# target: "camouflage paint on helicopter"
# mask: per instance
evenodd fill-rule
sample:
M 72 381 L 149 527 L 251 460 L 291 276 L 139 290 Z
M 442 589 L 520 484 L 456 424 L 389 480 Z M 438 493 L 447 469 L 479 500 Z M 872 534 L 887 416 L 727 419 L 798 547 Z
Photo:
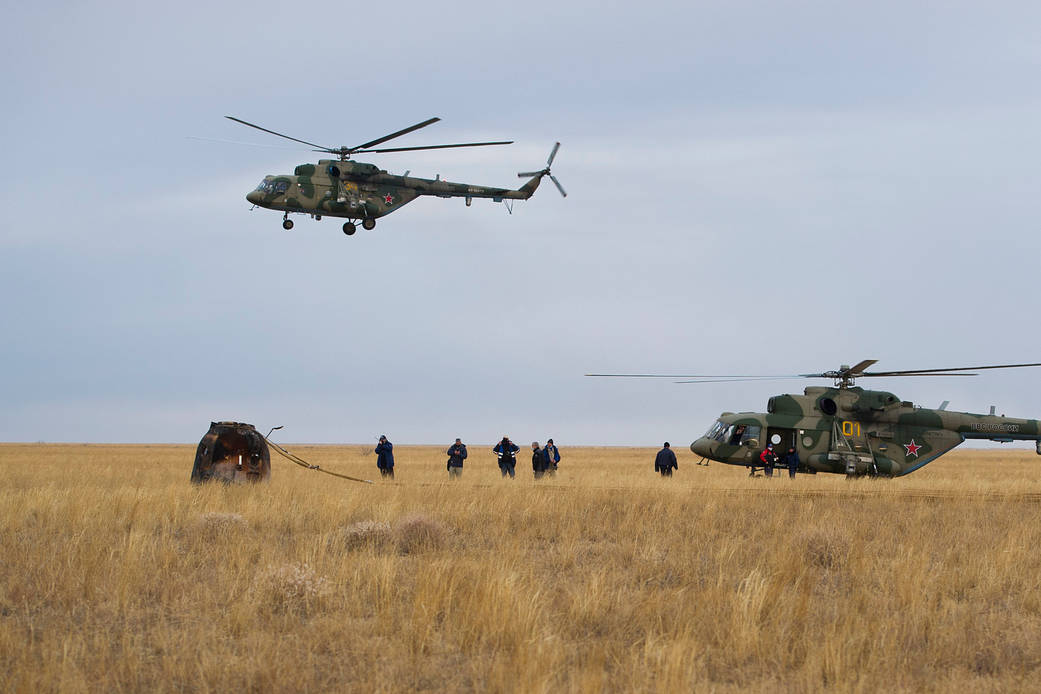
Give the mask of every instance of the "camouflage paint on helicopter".
M 421 196 L 464 197 L 468 207 L 474 198 L 489 198 L 497 202 L 508 200 L 527 200 L 533 195 L 544 177 L 548 176 L 562 195 L 566 197 L 565 191 L 550 169 L 561 143 L 555 143 L 543 170 L 517 174 L 529 180 L 517 190 L 442 181 L 439 177 L 432 180 L 392 174 L 372 164 L 350 161 L 351 156 L 358 153 L 381 153 L 501 145 L 509 145 L 512 141 L 447 144 L 409 147 L 379 148 L 374 146 L 427 126 L 441 119 L 433 118 L 354 147 L 326 147 L 288 136 L 231 116 L 225 116 L 230 120 L 267 133 L 316 148 L 315 151 L 337 155 L 337 160 L 320 160 L 317 165 L 303 164 L 296 167 L 293 175 L 266 176 L 256 189 L 247 194 L 246 199 L 255 205 L 284 212 L 283 229 L 293 229 L 293 222 L 287 217 L 291 213 L 305 213 L 319 220 L 323 216 L 347 218 L 343 226 L 344 234 L 353 235 L 356 229 L 354 220 L 360 220 L 365 229 L 374 229 L 377 219 L 393 212 Z
M 905 475 L 923 466 L 969 439 L 986 439 L 998 441 L 1028 440 L 1037 441 L 1041 453 L 1041 423 L 1037 420 L 919 408 L 889 392 L 865 390 L 859 387 L 837 388 L 809 387 L 800 395 L 788 394 L 775 396 L 769 399 L 766 413 L 723 413 L 709 431 L 690 445 L 691 451 L 700 456 L 723 463 L 754 467 L 759 465 L 759 454 L 769 441 L 781 453 L 794 446 L 799 453 L 803 471 L 841 473 L 853 475 L 875 474 L 889 476 Z
M 350 161 L 320 160 L 317 165 L 303 164 L 296 167 L 293 175 L 266 176 L 254 191 L 247 194 L 246 199 L 255 205 L 285 212 L 302 213 L 364 220 L 374 220 L 391 213 L 421 196 L 479 198 L 489 198 L 497 202 L 507 199 L 525 200 L 531 197 L 541 182 L 542 175 L 536 175 L 519 189 L 515 190 L 388 174 L 374 165 Z
M 766 413 L 723 413 L 705 435 L 692 442 L 690 450 L 703 458 L 754 469 L 762 466 L 759 455 L 770 442 L 780 454 L 792 447 L 798 452 L 803 471 L 842 473 L 849 475 L 905 476 L 972 438 L 1006 442 L 1021 440 L 1035 441 L 1037 453 L 1041 456 L 1041 422 L 1034 419 L 1018 419 L 993 414 L 986 415 L 946 411 L 946 403 L 938 409 L 919 408 L 889 392 L 866 390 L 852 385 L 856 379 L 871 377 L 976 376 L 973 371 L 1041 366 L 1034 363 L 894 371 L 866 371 L 878 360 L 864 360 L 853 366 L 843 365 L 838 370 L 786 376 L 732 376 L 635 374 L 586 374 L 590 376 L 632 378 L 691 378 L 677 383 L 707 383 L 798 378 L 833 378 L 836 387 L 808 387 L 803 395 L 783 394 L 769 399 Z

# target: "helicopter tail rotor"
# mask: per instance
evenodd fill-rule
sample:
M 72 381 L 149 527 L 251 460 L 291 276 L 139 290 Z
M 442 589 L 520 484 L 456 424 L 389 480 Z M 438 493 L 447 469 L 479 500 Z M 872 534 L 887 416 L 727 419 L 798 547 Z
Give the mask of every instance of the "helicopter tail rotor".
M 530 178 L 537 177 L 540 181 L 543 176 L 548 176 L 563 197 L 567 197 L 567 193 L 556 177 L 551 174 L 551 167 L 554 160 L 560 147 L 560 142 L 556 142 L 547 160 L 547 164 L 545 168 L 539 171 L 518 173 L 518 177 L 523 178 Z

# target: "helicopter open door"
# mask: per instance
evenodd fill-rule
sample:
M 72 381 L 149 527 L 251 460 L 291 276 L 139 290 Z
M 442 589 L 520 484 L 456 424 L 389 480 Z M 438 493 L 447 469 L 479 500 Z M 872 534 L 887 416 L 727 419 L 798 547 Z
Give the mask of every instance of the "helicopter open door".
M 767 433 L 766 443 L 772 443 L 778 455 L 783 455 L 790 448 L 797 447 L 797 431 L 793 429 L 788 429 L 773 427 L 769 427 Z

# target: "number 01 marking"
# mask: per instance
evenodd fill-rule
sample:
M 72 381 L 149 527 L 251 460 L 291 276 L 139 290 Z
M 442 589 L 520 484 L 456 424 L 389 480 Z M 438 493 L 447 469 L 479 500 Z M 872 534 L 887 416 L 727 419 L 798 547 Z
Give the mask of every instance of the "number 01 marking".
M 846 436 L 861 436 L 861 427 L 859 423 L 847 421 L 842 421 L 842 433 Z

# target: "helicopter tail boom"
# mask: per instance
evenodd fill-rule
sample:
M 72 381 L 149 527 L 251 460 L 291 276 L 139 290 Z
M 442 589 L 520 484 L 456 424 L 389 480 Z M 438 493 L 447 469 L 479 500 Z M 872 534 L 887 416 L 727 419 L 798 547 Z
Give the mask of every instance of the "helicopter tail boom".
M 1038 420 L 1024 419 L 994 415 L 980 415 L 968 413 L 952 413 L 946 416 L 951 419 L 952 428 L 966 439 L 989 440 L 1002 442 L 1021 441 L 1037 441 L 1041 444 L 1041 424 Z
M 529 199 L 534 193 L 539 186 L 544 175 L 544 172 L 537 172 L 534 176 L 516 191 L 511 191 L 517 193 L 516 197 L 519 199 Z

